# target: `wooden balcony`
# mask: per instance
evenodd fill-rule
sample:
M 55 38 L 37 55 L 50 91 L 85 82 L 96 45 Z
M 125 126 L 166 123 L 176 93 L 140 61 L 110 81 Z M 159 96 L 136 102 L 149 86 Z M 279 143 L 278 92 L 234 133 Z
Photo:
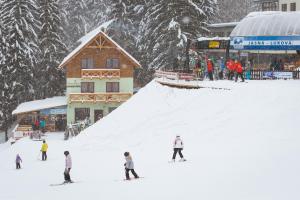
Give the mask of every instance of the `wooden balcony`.
M 131 93 L 71 93 L 69 96 L 69 103 L 95 103 L 99 102 L 108 103 L 118 103 L 127 101 L 132 95 Z
M 81 72 L 81 78 L 84 79 L 119 79 L 120 77 L 120 69 L 82 69 Z

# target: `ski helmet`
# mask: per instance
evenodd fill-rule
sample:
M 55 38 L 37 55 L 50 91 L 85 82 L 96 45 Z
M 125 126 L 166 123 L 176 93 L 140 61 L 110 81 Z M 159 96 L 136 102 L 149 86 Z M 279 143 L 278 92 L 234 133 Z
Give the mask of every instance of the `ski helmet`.
M 129 152 L 125 152 L 124 155 L 125 157 L 129 156 Z
M 64 155 L 66 156 L 69 155 L 69 151 L 64 151 Z

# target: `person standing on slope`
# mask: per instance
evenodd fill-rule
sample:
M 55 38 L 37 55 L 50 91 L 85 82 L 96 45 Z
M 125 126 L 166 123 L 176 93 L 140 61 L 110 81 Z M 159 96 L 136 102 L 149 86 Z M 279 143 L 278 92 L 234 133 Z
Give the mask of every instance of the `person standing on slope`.
M 130 180 L 129 173 L 130 170 L 131 172 L 134 176 L 136 179 L 140 177 L 136 174 L 136 173 L 134 169 L 134 164 L 132 160 L 132 158 L 129 152 L 125 152 L 124 154 L 126 162 L 125 164 L 124 162 L 125 170 L 126 180 Z
M 64 183 L 72 183 L 72 181 L 70 177 L 70 171 L 72 167 L 72 161 L 69 151 L 64 151 L 65 159 L 65 164 L 64 179 L 65 179 Z
M 235 65 L 234 63 L 236 73 L 235 80 L 236 83 L 238 79 L 238 77 L 241 77 L 243 83 L 244 81 L 243 72 L 243 68 L 241 62 L 240 62 L 237 60 L 235 60 Z
M 177 152 L 178 152 L 181 158 L 179 161 L 186 161 L 186 159 L 184 159 L 184 158 L 181 151 L 183 150 L 184 146 L 183 142 L 179 135 L 177 135 L 175 141 L 174 139 L 173 148 L 174 152 L 173 155 L 172 160 L 174 163 L 176 158 Z
M 43 142 L 41 149 L 42 155 L 42 160 L 45 161 L 47 160 L 47 155 L 48 145 L 44 139 Z
M 16 157 L 16 169 L 20 169 L 21 167 L 20 162 L 21 164 L 22 160 L 19 154 L 17 154 Z

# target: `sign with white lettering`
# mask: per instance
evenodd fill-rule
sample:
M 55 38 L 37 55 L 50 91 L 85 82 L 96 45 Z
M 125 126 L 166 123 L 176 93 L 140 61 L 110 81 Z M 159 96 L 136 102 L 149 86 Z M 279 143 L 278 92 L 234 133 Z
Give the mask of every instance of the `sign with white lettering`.
M 233 49 L 240 50 L 300 50 L 300 36 L 248 36 L 246 37 L 231 37 L 230 45 Z

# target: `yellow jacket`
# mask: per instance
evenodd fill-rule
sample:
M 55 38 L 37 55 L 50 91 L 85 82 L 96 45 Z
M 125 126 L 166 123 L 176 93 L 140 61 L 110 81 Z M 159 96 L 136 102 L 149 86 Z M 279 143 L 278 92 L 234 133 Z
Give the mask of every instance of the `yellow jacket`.
M 46 152 L 48 148 L 48 147 L 47 143 L 43 143 L 41 150 L 42 152 Z

